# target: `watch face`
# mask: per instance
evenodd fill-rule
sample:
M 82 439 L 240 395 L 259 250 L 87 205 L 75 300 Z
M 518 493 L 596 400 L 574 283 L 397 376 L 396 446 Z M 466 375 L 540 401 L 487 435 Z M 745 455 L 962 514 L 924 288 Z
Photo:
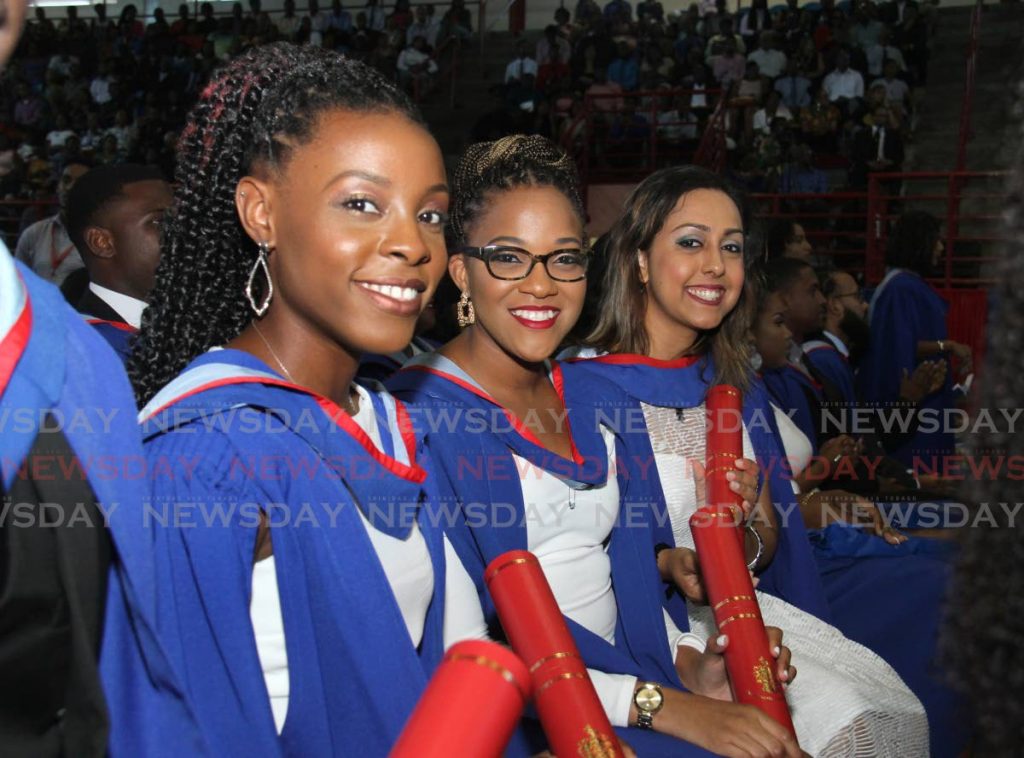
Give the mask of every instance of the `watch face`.
M 643 687 L 635 694 L 635 703 L 638 709 L 650 713 L 659 710 L 662 705 L 663 700 L 663 696 L 660 690 L 652 687 Z

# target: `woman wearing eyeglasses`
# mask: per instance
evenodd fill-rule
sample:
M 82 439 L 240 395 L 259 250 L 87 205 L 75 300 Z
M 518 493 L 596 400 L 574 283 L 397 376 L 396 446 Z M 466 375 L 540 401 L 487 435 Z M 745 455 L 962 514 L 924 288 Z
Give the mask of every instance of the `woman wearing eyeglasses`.
M 416 357 L 389 381 L 390 390 L 410 405 L 435 464 L 446 530 L 478 588 L 491 623 L 497 619 L 484 585 L 484 567 L 510 549 L 530 549 L 538 558 L 612 723 L 641 756 L 740 755 L 800 755 L 794 740 L 779 725 L 755 709 L 730 702 L 721 653 L 728 642 L 718 637 L 707 642 L 674 625 L 661 605 L 663 586 L 656 561 L 650 521 L 655 494 L 641 472 L 630 471 L 619 431 L 602 422 L 604 408 L 583 397 L 556 365 L 548 362 L 578 318 L 583 307 L 589 258 L 583 231 L 583 213 L 574 166 L 561 150 L 541 137 L 515 136 L 470 147 L 456 174 L 449 232 L 450 272 L 462 295 L 458 312 L 464 331 L 433 354 Z M 771 630 L 778 677 L 790 683 L 795 675 L 778 629 Z M 756 473 L 750 461 L 737 471 L 736 488 L 750 502 L 755 496 Z M 660 690 L 663 704 L 655 714 L 639 709 L 634 695 L 646 685 Z M 513 750 L 530 752 L 542 747 L 524 727 Z M 609 383 L 607 398 L 612 402 L 623 394 Z

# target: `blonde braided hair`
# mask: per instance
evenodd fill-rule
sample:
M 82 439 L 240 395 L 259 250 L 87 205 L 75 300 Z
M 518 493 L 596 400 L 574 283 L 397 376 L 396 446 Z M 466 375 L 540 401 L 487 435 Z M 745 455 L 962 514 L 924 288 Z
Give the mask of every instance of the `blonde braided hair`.
M 449 249 L 453 252 L 466 241 L 468 228 L 484 206 L 485 194 L 494 191 L 504 191 L 523 186 L 552 186 L 565 194 L 578 213 L 581 219 L 585 218 L 576 167 L 570 157 L 554 143 L 540 135 L 510 135 L 495 141 L 475 143 L 466 150 L 455 171 L 453 182 L 453 202 L 450 211 L 447 233 Z

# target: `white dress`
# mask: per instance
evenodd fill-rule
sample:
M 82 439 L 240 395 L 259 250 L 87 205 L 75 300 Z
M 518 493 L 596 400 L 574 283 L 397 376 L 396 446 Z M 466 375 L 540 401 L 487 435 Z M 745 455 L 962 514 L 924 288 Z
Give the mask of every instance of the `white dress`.
M 783 629 L 785 644 L 791 649 L 798 676 L 786 693 L 801 748 L 814 756 L 889 756 L 905 758 L 928 755 L 928 722 L 922 705 L 890 666 L 870 650 L 844 637 L 838 629 L 774 596 L 756 592 L 765 623 Z M 688 460 L 705 460 L 705 406 L 680 410 L 644 405 L 643 409 L 672 524 L 676 546 L 694 548 L 688 521 L 697 508 L 695 487 Z M 691 632 L 706 637 L 717 633 L 710 607 L 687 604 Z M 753 458 L 752 447 L 744 428 L 744 457 Z

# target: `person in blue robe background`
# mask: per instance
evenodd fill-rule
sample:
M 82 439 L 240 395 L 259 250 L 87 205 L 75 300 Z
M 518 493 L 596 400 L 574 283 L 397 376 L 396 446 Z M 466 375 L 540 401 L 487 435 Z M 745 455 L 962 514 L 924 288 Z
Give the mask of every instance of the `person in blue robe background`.
M 506 550 L 534 548 L 554 587 L 578 646 L 620 735 L 642 755 L 701 755 L 747 745 L 766 745 L 795 755 L 796 745 L 779 726 L 751 708 L 716 699 L 722 692 L 721 649 L 713 638 L 703 651 L 669 639 L 662 599 L 665 585 L 656 555 L 652 524 L 659 509 L 649 467 L 628 457 L 620 429 L 608 428 L 600 421 L 604 405 L 594 403 L 593 379 L 587 396 L 579 394 L 584 384 L 566 380 L 559 365 L 545 363 L 574 324 L 583 306 L 587 260 L 582 229 L 582 210 L 575 170 L 566 154 L 543 138 L 515 136 L 470 147 L 456 170 L 452 219 L 449 227 L 450 273 L 462 292 L 460 316 L 464 331 L 433 354 L 412 360 L 388 382 L 389 389 L 410 404 L 414 422 L 421 424 L 438 471 L 443 502 L 452 503 L 460 520 L 450 530 L 460 556 L 480 590 L 486 615 L 496 621 L 483 579 L 485 565 Z M 557 548 L 537 542 L 544 526 L 575 546 L 574 527 L 558 518 L 547 524 L 544 508 L 562 496 L 534 491 L 530 484 L 547 476 L 552 489 L 565 488 L 566 514 L 576 509 L 576 500 L 612 493 L 618 516 L 607 528 L 607 561 L 593 571 L 607 571 L 615 618 L 591 623 L 615 630 L 605 636 L 571 617 L 591 610 L 584 598 L 573 598 L 573 580 L 556 572 Z M 664 687 L 665 705 L 648 732 L 632 726 L 636 717 L 630 702 L 637 679 L 657 682 Z M 754 496 L 755 476 L 738 469 L 736 486 L 746 499 Z M 784 647 L 777 663 L 783 680 L 794 676 Z M 606 399 L 623 395 L 613 384 L 602 388 Z M 527 754 L 538 746 L 525 739 L 515 747 Z M 577 559 L 582 562 L 603 545 L 597 543 Z
M 972 355 L 969 346 L 948 339 L 946 320 L 948 304 L 924 278 L 933 273 L 941 260 L 944 249 L 939 233 L 939 222 L 924 211 L 909 211 L 897 220 L 887 244 L 887 274 L 873 294 L 869 306 L 870 342 L 857 376 L 857 389 L 862 402 L 883 405 L 897 400 L 904 372 L 912 372 L 923 360 L 956 357 L 962 374 L 971 373 Z M 953 433 L 943 428 L 942 411 L 956 407 L 956 396 L 952 389 L 954 373 L 951 369 L 942 388 L 925 399 L 921 407 L 936 415 L 939 422 L 934 430 L 919 429 L 913 438 L 891 453 L 909 466 L 915 466 L 915 458 L 931 467 L 934 459 L 952 454 L 955 441 Z
M 189 115 L 180 146 L 175 203 L 165 225 L 157 280 L 127 367 L 143 410 L 154 519 L 161 628 L 175 628 L 181 643 L 172 652 L 207 739 L 218 755 L 287 756 L 387 755 L 441 654 L 450 573 L 440 530 L 420 521 L 430 484 L 402 406 L 386 395 L 353 384 L 361 353 L 391 353 L 405 346 L 446 265 L 443 229 L 449 194 L 440 150 L 407 97 L 363 64 L 314 47 L 278 43 L 255 48 L 220 68 Z

